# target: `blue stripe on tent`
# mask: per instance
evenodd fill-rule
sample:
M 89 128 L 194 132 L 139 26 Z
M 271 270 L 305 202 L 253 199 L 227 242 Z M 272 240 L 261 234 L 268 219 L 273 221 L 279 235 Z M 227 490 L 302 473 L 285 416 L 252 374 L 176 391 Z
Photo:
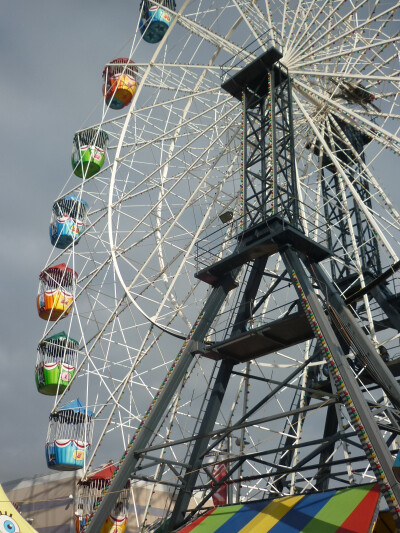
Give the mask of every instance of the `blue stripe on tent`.
M 238 532 L 241 528 L 245 526 L 267 506 L 272 500 L 265 500 L 263 501 L 251 502 L 244 504 L 242 508 L 238 511 L 226 522 L 221 527 L 217 529 L 216 533 L 227 533 Z
M 270 533 L 299 533 L 316 515 L 328 502 L 336 493 L 336 491 L 331 491 L 324 493 L 316 493 L 307 495 L 300 501 L 285 516 L 271 529 Z

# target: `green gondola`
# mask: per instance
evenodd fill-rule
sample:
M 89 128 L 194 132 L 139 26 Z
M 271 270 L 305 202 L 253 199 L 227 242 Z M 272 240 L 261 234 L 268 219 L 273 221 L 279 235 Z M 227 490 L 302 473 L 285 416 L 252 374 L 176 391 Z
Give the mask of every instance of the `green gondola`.
M 73 142 L 73 149 L 71 161 L 74 174 L 79 177 L 85 179 L 92 177 L 100 171 L 104 163 L 109 138 L 106 132 L 95 128 L 89 128 L 75 134 Z
M 48 395 L 52 395 L 61 394 L 69 384 L 75 374 L 77 365 L 78 343 L 77 341 L 67 336 L 64 331 L 45 339 L 38 345 L 35 378 L 38 391 L 43 394 Z

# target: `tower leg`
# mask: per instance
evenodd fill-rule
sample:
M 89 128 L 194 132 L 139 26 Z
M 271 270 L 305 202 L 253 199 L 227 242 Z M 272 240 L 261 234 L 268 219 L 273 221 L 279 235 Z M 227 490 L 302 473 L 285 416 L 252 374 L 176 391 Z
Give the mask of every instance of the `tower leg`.
M 333 284 L 325 274 L 319 264 L 308 264 L 310 273 L 320 287 L 323 293 L 327 295 L 328 303 L 333 312 L 340 327 L 351 341 L 351 345 L 356 352 L 358 357 L 366 364 L 369 372 L 386 393 L 388 397 L 396 408 L 400 409 L 400 386 L 380 356 L 370 340 L 357 324 L 354 317 L 346 306 Z
M 197 348 L 198 343 L 203 341 L 208 332 L 215 317 L 223 303 L 231 287 L 231 283 L 222 283 L 212 291 L 199 317 L 197 326 L 190 339 L 185 342 L 183 350 L 173 369 L 143 425 L 129 445 L 117 468 L 115 475 L 100 501 L 97 510 L 92 516 L 86 529 L 86 533 L 99 533 L 113 508 L 121 491 L 125 486 L 141 456 L 139 452 L 144 450 L 148 445 L 156 430 L 177 389 L 184 378 L 193 358 L 193 353 Z
M 381 487 L 382 492 L 400 527 L 399 513 L 400 487 L 394 476 L 392 469 L 393 463 L 393 458 L 372 415 L 369 407 L 354 377 L 349 364 L 340 346 L 339 342 L 310 282 L 309 277 L 296 252 L 290 247 L 281 252 L 287 269 L 290 274 L 304 309 L 310 321 L 330 369 L 339 395 L 348 412 L 371 467 Z M 332 300 L 335 295 L 333 286 L 329 286 L 321 269 L 318 265 L 312 265 L 311 272 L 316 280 L 324 286 L 324 295 L 329 290 L 329 303 L 333 305 Z M 352 331 L 359 337 L 363 334 L 361 330 L 356 331 L 357 327 L 354 323 Z M 340 306 L 335 298 L 335 310 L 339 312 Z M 341 309 L 341 316 L 347 315 Z M 341 298 L 336 294 L 337 300 Z
M 169 522 L 168 531 L 173 531 L 174 527 L 179 525 L 183 522 L 201 466 L 209 443 L 210 436 L 203 438 L 199 438 L 195 443 L 189 461 L 189 469 L 184 476 L 180 490 Z M 215 424 L 226 390 L 231 374 L 233 366 L 233 362 L 228 360 L 223 360 L 220 367 L 199 431 L 199 436 L 204 435 L 209 435 L 214 428 Z
M 183 522 L 200 469 L 211 437 L 200 439 L 194 445 L 189 462 L 190 467 L 183 480 L 174 508 L 169 524 L 169 531 L 172 531 L 175 526 Z M 267 257 L 265 256 L 256 259 L 252 265 L 250 274 L 244 290 L 232 330 L 232 335 L 235 335 L 238 331 L 243 331 L 252 315 L 252 309 L 254 300 L 264 273 Z M 233 361 L 223 359 L 199 430 L 199 436 L 210 434 L 214 427 L 229 381 L 233 367 Z
M 319 463 L 321 466 L 316 479 L 316 488 L 320 491 L 328 490 L 328 483 L 331 467 L 329 459 L 334 451 L 335 445 L 335 441 L 331 441 L 324 449 L 321 453 Z M 330 405 L 327 409 L 327 414 L 325 422 L 324 434 L 323 437 L 326 438 L 332 437 L 338 431 L 338 418 L 336 412 L 336 405 Z

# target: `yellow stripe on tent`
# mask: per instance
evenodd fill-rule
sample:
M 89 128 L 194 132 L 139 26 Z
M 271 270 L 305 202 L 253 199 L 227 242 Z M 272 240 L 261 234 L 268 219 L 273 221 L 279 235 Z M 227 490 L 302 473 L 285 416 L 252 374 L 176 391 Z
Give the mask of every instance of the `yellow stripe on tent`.
M 305 495 L 299 495 L 297 496 L 289 496 L 275 500 L 271 503 L 245 526 L 240 531 L 240 533 L 267 533 L 291 510 Z

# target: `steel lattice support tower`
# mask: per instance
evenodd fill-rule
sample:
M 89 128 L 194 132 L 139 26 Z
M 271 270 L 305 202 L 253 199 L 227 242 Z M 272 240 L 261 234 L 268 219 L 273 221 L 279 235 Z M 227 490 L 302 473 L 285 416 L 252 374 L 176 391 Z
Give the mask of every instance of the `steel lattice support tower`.
M 212 285 L 212 290 L 157 399 L 153 403 L 146 419 L 121 460 L 115 475 L 87 528 L 88 533 L 98 532 L 113 508 L 118 495 L 143 458 L 155 459 L 148 445 L 178 388 L 190 367 L 194 353 L 220 360 L 218 371 L 205 403 L 198 433 L 185 441 L 190 443 L 189 458 L 181 463 L 180 484 L 173 511 L 169 519 L 159 531 L 172 531 L 189 519 L 224 482 L 241 482 L 240 466 L 255 455 L 263 462 L 263 454 L 242 454 L 227 461 L 227 473 L 188 515 L 188 510 L 193 490 L 199 489 L 196 483 L 207 453 L 232 433 L 252 425 L 274 421 L 278 415 L 256 419 L 252 418 L 255 413 L 293 380 L 309 364 L 308 359 L 266 393 L 233 425 L 216 430 L 216 422 L 230 380 L 237 365 L 275 351 L 277 338 L 284 349 L 314 337 L 330 369 L 332 392 L 325 401 L 314 405 L 294 406 L 284 417 L 298 417 L 322 405 L 326 407 L 342 404 L 347 409 L 364 454 L 381 485 L 381 490 L 400 525 L 400 518 L 396 510 L 400 497 L 400 489 L 392 471 L 393 459 L 369 406 L 355 378 L 336 332 L 338 324 L 347 331 L 353 353 L 366 365 L 373 380 L 386 394 L 396 409 L 400 408 L 400 387 L 347 307 L 334 284 L 325 274 L 319 263 L 331 257 L 331 251 L 306 236 L 299 222 L 295 171 L 290 78 L 286 70 L 279 62 L 281 55 L 275 48 L 271 48 L 224 83 L 222 87 L 243 103 L 243 222 L 235 250 L 196 273 L 196 277 Z M 289 285 L 295 297 L 290 314 L 272 322 L 261 324 L 255 332 L 248 329 L 254 312 L 282 281 Z M 203 343 L 231 290 L 236 290 L 238 295 L 224 340 L 211 345 Z M 276 466 L 272 476 L 283 478 L 291 473 L 301 472 L 314 457 L 323 456 L 335 441 L 333 437 L 312 443 L 312 450 L 296 465 L 289 469 Z M 269 293 L 260 295 L 259 289 L 266 272 L 268 257 L 279 253 L 286 270 L 270 285 Z M 236 280 L 243 266 L 247 272 L 240 285 Z
M 325 216 L 329 246 L 333 253 L 337 253 L 343 260 L 343 264 L 331 261 L 332 278 L 335 282 L 350 283 L 354 273 L 350 268 L 354 253 L 343 206 L 343 201 L 340 186 L 340 178 L 334 165 L 322 147 L 316 145 L 315 152 L 321 160 L 323 177 L 322 184 L 323 195 L 326 200 L 324 204 Z M 352 182 L 362 202 L 371 210 L 372 206 L 368 180 L 366 179 L 358 159 L 365 163 L 364 147 L 369 141 L 368 137 L 351 126 L 338 118 L 332 117 L 326 121 L 325 140 Z M 350 192 L 345 190 L 346 200 L 349 207 L 349 213 L 358 247 L 363 273 L 370 273 L 374 278 L 382 273 L 378 242 L 367 219 Z M 338 228 L 336 239 L 332 236 L 333 228 Z
M 244 228 L 252 227 L 275 213 L 279 213 L 295 227 L 299 225 L 299 219 L 296 182 L 295 177 L 294 141 L 292 124 L 291 81 L 286 68 L 281 65 L 266 72 L 266 77 L 262 79 L 257 78 L 255 83 L 245 87 L 241 95 L 243 110 L 243 172 Z M 234 90 L 229 81 L 225 84 L 228 91 Z M 264 64 L 260 61 L 259 67 Z
M 357 284 L 353 286 L 357 276 L 349 267 L 354 257 L 355 251 L 351 241 L 350 232 L 343 205 L 343 193 L 349 210 L 349 216 L 354 233 L 361 264 L 362 274 L 367 284 L 373 283 L 370 293 L 375 299 L 386 314 L 391 327 L 400 331 L 400 314 L 399 309 L 383 279 L 379 284 L 373 281 L 383 277 L 378 241 L 372 228 L 359 204 L 348 190 L 342 190 L 340 184 L 341 178 L 326 149 L 318 142 L 314 148 L 314 153 L 319 157 L 322 176 L 322 189 L 325 200 L 324 205 L 328 244 L 333 254 L 338 254 L 344 262 L 331 261 L 332 279 L 342 291 L 346 292 L 350 288 L 351 293 L 360 288 Z M 337 117 L 331 116 L 326 120 L 324 140 L 326 145 L 337 158 L 343 170 L 349 177 L 362 203 L 372 212 L 372 204 L 369 183 L 365 176 L 365 169 L 361 167 L 365 162 L 365 147 L 370 139 L 364 134 Z

